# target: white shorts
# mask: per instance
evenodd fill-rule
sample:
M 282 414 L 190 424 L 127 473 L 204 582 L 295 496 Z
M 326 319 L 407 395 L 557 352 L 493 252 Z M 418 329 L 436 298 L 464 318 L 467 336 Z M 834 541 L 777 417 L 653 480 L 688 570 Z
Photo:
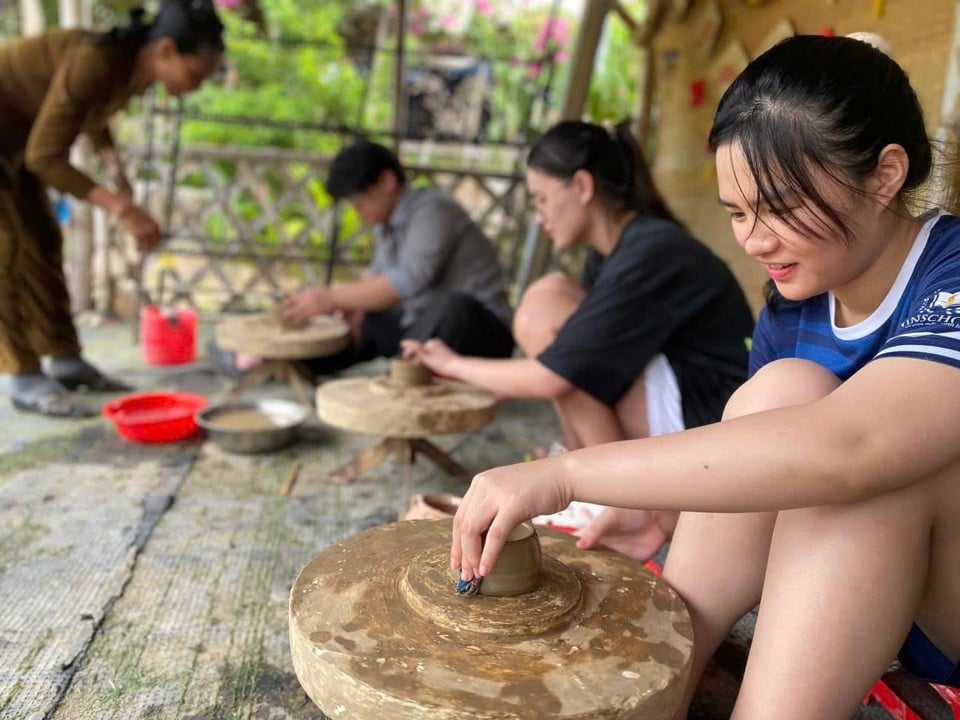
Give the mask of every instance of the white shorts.
M 648 425 L 651 437 L 668 434 L 685 429 L 683 419 L 681 398 L 677 378 L 665 355 L 659 354 L 650 359 L 643 372 L 646 400 Z M 574 501 L 565 509 L 555 514 L 539 516 L 532 520 L 536 523 L 578 529 L 586 526 L 605 509 L 604 505 Z M 567 450 L 556 442 L 551 448 L 549 456 L 561 454 Z

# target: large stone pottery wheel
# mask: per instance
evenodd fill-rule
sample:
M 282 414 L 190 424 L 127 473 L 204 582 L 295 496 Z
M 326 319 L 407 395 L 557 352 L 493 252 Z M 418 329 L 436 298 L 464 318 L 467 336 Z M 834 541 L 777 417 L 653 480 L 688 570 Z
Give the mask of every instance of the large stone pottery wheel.
M 451 520 L 401 522 L 370 529 L 324 550 L 303 568 L 292 588 L 290 602 L 290 638 L 294 668 L 307 694 L 332 720 L 548 720 L 670 720 L 679 706 L 693 652 L 692 626 L 682 600 L 663 582 L 633 560 L 612 551 L 579 551 L 572 537 L 541 528 L 542 560 L 536 589 L 513 597 L 462 596 L 455 593 L 456 579 L 448 564 Z
M 235 316 L 221 321 L 215 329 L 217 343 L 226 350 L 254 355 L 269 359 L 298 360 L 332 355 L 346 348 L 350 343 L 349 326 L 344 321 L 330 316 L 321 316 L 314 318 L 302 328 L 285 328 L 273 313 Z

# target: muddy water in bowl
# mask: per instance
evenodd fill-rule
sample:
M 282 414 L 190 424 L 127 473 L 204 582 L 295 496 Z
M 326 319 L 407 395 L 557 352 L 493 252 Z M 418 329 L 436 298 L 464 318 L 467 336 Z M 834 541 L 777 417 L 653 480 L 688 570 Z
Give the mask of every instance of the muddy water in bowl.
M 228 430 L 268 430 L 276 428 L 280 425 L 269 415 L 255 409 L 238 409 L 234 410 L 225 410 L 214 415 L 211 419 L 212 423 L 220 428 Z
M 281 400 L 262 400 L 253 402 L 236 402 L 207 408 L 196 415 L 197 424 L 204 428 L 215 442 L 228 451 L 244 453 L 265 452 L 278 449 L 292 442 L 296 437 L 298 427 L 306 421 L 307 415 L 305 408 L 295 403 Z

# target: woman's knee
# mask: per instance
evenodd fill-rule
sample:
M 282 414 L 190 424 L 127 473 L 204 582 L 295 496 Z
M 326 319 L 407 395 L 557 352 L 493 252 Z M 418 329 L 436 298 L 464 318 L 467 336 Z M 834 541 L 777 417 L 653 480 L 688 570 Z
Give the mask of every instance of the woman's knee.
M 529 286 L 523 295 L 514 314 L 513 335 L 520 347 L 529 355 L 538 354 L 552 342 L 560 328 L 581 302 L 584 291 L 566 276 L 560 273 L 553 273 L 537 280 Z
M 561 272 L 554 272 L 545 275 L 530 283 L 524 292 L 521 301 L 529 296 L 534 296 L 542 292 L 567 292 L 571 288 L 579 289 L 579 286 L 568 276 Z
M 727 403 L 724 412 L 724 419 L 740 416 L 777 408 L 813 402 L 823 398 L 835 390 L 842 382 L 828 370 L 813 362 L 799 359 L 784 359 L 772 362 L 762 368 L 733 394 Z

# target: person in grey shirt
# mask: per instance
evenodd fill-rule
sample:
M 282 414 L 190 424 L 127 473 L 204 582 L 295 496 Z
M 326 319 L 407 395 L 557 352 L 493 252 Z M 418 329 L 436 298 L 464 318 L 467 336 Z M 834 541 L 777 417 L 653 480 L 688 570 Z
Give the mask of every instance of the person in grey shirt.
M 511 356 L 515 345 L 510 330 L 512 313 L 495 247 L 454 198 L 435 188 L 411 188 L 406 181 L 406 172 L 397 158 L 384 146 L 364 140 L 343 149 L 334 159 L 325 188 L 334 199 L 349 201 L 364 224 L 374 228 L 375 251 L 367 276 L 352 282 L 306 288 L 284 299 L 282 311 L 287 320 L 302 323 L 319 314 L 340 313 L 351 322 L 353 344 L 342 354 L 309 362 L 315 374 L 329 373 L 373 357 L 398 355 L 402 339 L 426 340 L 438 337 L 460 353 L 495 358 Z

